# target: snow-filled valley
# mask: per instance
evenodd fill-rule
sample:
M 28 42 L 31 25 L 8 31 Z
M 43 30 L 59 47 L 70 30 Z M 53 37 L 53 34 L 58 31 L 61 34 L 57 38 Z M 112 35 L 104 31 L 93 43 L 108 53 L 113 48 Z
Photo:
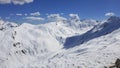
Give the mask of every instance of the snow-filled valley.
M 105 68 L 105 66 L 109 67 L 109 66 L 113 65 L 116 59 L 120 57 L 120 17 L 113 16 L 108 19 L 104 21 L 99 22 L 95 20 L 83 20 L 81 21 L 78 16 L 73 16 L 73 18 L 69 20 L 65 20 L 65 19 L 55 21 L 43 24 L 35 25 L 27 23 L 24 23 L 20 25 L 12 22 L 8 22 L 6 21 L 0 20 L 0 68 Z

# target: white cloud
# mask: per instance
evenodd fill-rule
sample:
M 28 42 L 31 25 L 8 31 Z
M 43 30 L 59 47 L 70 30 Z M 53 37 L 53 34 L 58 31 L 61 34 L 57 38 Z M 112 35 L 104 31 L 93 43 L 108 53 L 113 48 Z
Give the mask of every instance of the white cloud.
M 22 16 L 22 14 L 15 14 L 18 16 Z
M 0 4 L 8 4 L 12 3 L 16 5 L 17 4 L 22 5 L 26 3 L 30 3 L 34 1 L 35 0 L 0 0 Z
M 0 0 L 0 4 L 4 4 L 11 3 L 11 0 Z
M 38 21 L 43 20 L 45 19 L 40 17 L 36 17 L 30 16 L 32 17 L 25 17 L 25 19 L 30 20 L 35 20 Z
M 29 14 L 25 13 L 24 15 L 27 16 Z
M 20 16 L 24 16 L 22 15 L 27 16 L 29 15 L 26 13 L 22 14 L 20 13 L 14 14 L 12 13 L 8 15 L 13 16 L 13 15 Z
M 110 13 L 106 13 L 105 16 L 114 16 L 116 14 L 112 12 L 108 12 Z
M 40 12 L 33 12 L 35 13 L 30 13 L 30 15 L 35 16 L 40 16 Z
M 61 14 L 51 14 L 47 16 L 48 19 L 54 21 L 60 21 L 67 20 L 67 19 L 61 16 L 59 15 Z

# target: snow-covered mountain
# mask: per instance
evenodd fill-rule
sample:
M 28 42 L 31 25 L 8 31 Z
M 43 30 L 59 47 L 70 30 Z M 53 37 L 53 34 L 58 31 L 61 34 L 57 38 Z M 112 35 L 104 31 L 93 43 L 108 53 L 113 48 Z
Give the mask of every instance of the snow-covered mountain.
M 58 21 L 58 20 L 44 24 L 35 25 L 26 23 L 19 25 L 10 22 L 6 22 L 2 20 L 0 22 L 0 68 L 104 68 L 104 66 L 108 66 L 112 64 L 116 59 L 120 57 L 120 52 L 119 54 L 120 46 L 119 48 L 120 42 L 120 18 L 118 17 L 111 17 L 107 20 L 102 22 L 98 22 L 94 20 L 85 20 L 81 21 L 77 15 L 70 14 L 71 18 L 68 20 L 63 19 Z
M 66 44 L 65 42 L 64 46 L 69 47 L 75 46 L 78 45 L 83 44 L 83 43 L 95 38 L 106 35 L 114 31 L 115 30 L 119 29 L 120 27 L 119 23 L 120 25 L 120 18 L 118 17 L 110 17 L 108 20 L 100 25 L 96 26 L 87 32 L 81 35 L 80 35 L 69 37 L 66 39 Z
M 18 25 L 18 24 L 11 22 L 0 20 L 0 30 L 3 30 L 8 29 L 13 27 L 17 27 Z

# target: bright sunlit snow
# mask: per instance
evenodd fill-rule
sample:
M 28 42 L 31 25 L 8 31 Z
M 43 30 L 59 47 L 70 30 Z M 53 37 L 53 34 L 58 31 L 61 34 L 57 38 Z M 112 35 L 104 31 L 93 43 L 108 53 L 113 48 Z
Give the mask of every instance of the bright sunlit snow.
M 120 0 L 0 0 L 0 68 L 120 68 Z
M 120 36 L 119 38 L 120 30 L 120 18 L 118 17 L 110 17 L 108 20 L 100 22 L 96 22 L 95 20 L 86 20 L 80 21 L 76 15 L 71 15 L 75 19 L 71 19 L 68 21 L 58 21 L 58 20 L 44 24 L 34 25 L 26 23 L 24 23 L 20 25 L 18 25 L 14 23 L 1 20 L 0 23 L 0 68 L 104 68 L 104 66 L 108 66 L 114 63 L 117 58 L 119 58 L 120 54 L 119 49 L 120 51 L 120 46 L 119 48 L 120 42 Z

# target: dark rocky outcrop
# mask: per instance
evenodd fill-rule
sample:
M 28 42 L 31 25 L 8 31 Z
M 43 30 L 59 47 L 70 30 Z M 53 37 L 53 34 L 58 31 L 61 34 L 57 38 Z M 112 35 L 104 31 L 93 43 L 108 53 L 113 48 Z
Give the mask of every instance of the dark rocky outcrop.
M 120 68 L 120 59 L 118 57 L 117 59 L 114 64 L 114 65 L 108 67 L 110 68 Z M 103 67 L 106 68 L 107 68 L 107 67 Z

